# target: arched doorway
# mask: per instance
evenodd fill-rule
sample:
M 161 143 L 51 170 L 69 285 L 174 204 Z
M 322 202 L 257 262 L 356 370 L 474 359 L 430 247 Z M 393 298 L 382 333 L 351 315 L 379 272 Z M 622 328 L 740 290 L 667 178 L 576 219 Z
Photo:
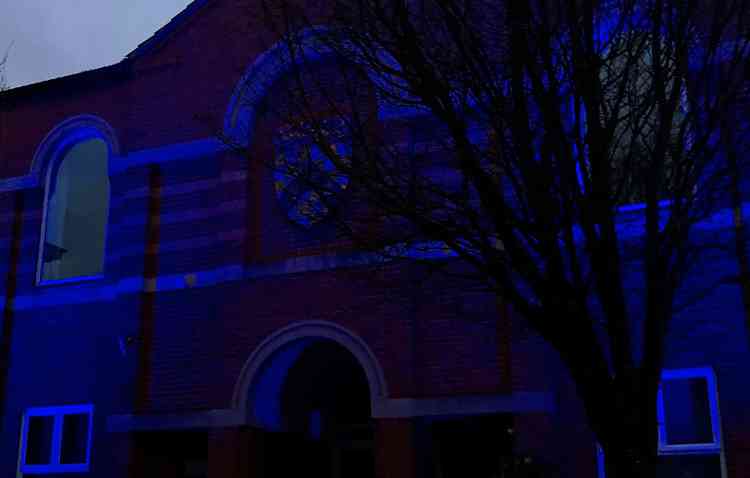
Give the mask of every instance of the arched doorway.
M 279 422 L 263 430 L 261 442 L 263 459 L 262 474 L 265 478 L 278 478 L 296 476 L 314 476 L 335 478 L 353 476 L 364 478 L 374 477 L 374 454 L 370 394 L 367 377 L 356 357 L 343 346 L 331 339 L 308 339 L 288 344 L 288 350 L 296 350 L 295 357 L 286 370 L 273 369 L 285 351 L 279 351 L 276 362 L 272 359 L 269 364 L 272 373 L 284 375 L 278 382 L 276 398 L 265 394 L 262 399 L 275 399 L 279 402 L 272 407 L 279 411 Z

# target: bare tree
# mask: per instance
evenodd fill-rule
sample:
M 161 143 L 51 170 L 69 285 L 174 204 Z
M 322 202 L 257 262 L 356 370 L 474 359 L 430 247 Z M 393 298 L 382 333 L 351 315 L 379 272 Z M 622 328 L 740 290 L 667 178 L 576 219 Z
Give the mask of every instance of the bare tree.
M 289 125 L 279 136 L 287 151 L 272 161 L 278 194 L 294 209 L 297 221 L 308 226 L 332 214 L 341 232 L 361 246 L 393 256 L 429 259 L 480 282 L 506 301 L 559 353 L 585 406 L 589 423 L 605 453 L 607 477 L 654 476 L 657 456 L 656 396 L 663 362 L 665 336 L 678 306 L 678 293 L 701 245 L 693 226 L 728 204 L 724 192 L 731 189 L 729 171 L 741 171 L 741 151 L 726 158 L 721 131 L 748 75 L 747 1 L 621 0 L 544 0 L 493 2 L 482 0 L 338 0 L 324 16 L 328 29 L 312 28 L 315 23 L 287 0 L 268 0 L 265 5 L 269 22 L 285 40 L 290 71 L 269 108 Z M 638 301 L 631 300 L 625 269 L 633 268 L 645 291 Z

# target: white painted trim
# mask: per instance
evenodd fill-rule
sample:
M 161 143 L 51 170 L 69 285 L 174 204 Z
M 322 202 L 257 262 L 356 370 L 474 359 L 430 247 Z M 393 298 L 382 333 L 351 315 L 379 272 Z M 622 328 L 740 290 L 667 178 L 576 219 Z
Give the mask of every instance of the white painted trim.
M 711 420 L 713 443 L 707 444 L 670 445 L 666 443 L 665 422 L 665 411 L 661 383 L 657 395 L 657 404 L 659 451 L 660 455 L 695 454 L 717 454 L 719 458 L 722 478 L 727 478 L 728 474 L 726 460 L 725 448 L 722 431 L 717 379 L 714 370 L 710 367 L 697 367 L 693 368 L 667 369 L 662 370 L 662 381 L 674 379 L 705 378 L 707 382 L 707 390 Z
M 29 174 L 0 180 L 0 192 L 5 192 L 36 187 L 40 184 L 42 175 L 48 167 L 49 162 L 53 159 L 55 152 L 66 144 L 78 141 L 81 134 L 90 136 L 92 133 L 100 137 L 110 146 L 110 156 L 117 156 L 120 152 L 118 139 L 113 129 L 107 122 L 98 116 L 86 114 L 71 117 L 54 127 L 42 140 L 37 147 L 32 159 Z
M 285 39 L 281 39 L 256 57 L 247 68 L 235 87 L 224 115 L 223 135 L 236 145 L 247 146 L 252 143 L 253 132 L 259 103 L 263 101 L 276 81 L 290 70 L 292 61 Z M 395 104 L 384 97 L 381 91 L 403 81 L 385 73 L 372 70 L 368 70 L 369 79 L 377 86 L 378 119 L 383 120 L 414 117 L 429 114 L 429 109 Z M 340 34 L 332 27 L 325 25 L 315 25 L 295 33 L 296 46 L 301 52 L 298 57 L 312 63 L 331 57 L 336 53 L 320 39 L 327 35 L 344 35 L 343 30 Z M 397 62 L 384 51 L 379 51 L 380 60 L 396 69 L 400 68 Z M 352 48 L 357 48 L 345 38 L 340 39 Z
M 372 416 L 376 419 L 397 418 L 412 418 L 428 416 L 464 416 L 497 413 L 546 413 L 551 411 L 554 406 L 554 398 L 551 394 L 539 392 L 517 392 L 505 395 L 479 395 L 427 398 L 382 398 Z M 243 410 L 234 408 L 216 409 L 189 413 L 155 414 L 138 415 L 134 414 L 113 415 L 107 418 L 107 431 L 114 432 L 149 431 L 197 428 L 216 428 L 253 425 L 258 426 Z
M 104 121 L 97 117 L 89 115 L 83 115 L 68 119 L 53 129 L 40 144 L 36 151 L 32 165 L 32 173 L 38 177 L 43 171 L 45 176 L 44 187 L 44 195 L 40 236 L 36 259 L 35 284 L 56 283 L 61 281 L 45 281 L 42 278 L 44 245 L 46 237 L 50 186 L 53 179 L 52 173 L 54 166 L 64 160 L 67 153 L 78 144 L 88 140 L 99 139 L 107 145 L 107 167 L 108 175 L 113 156 L 119 155 L 119 144 L 112 128 Z M 102 260 L 102 271 L 106 263 L 107 249 L 107 238 L 110 222 L 111 183 L 108 187 L 107 221 L 105 225 L 104 252 Z M 62 279 L 62 281 L 77 280 L 86 280 L 85 276 Z
M 81 141 L 94 136 L 100 137 L 110 147 L 110 157 L 119 156 L 120 152 L 119 142 L 113 128 L 104 120 L 98 116 L 86 114 L 72 117 L 60 123 L 51 130 L 40 143 L 35 152 L 32 162 L 31 174 L 38 176 L 49 167 L 49 163 L 54 160 L 55 155 L 61 150 Z
M 107 418 L 107 431 L 112 432 L 119 432 L 169 430 L 196 428 L 219 428 L 245 425 L 245 415 L 236 409 L 214 409 L 210 410 L 183 414 L 175 413 L 144 415 L 129 414 L 113 415 Z
M 719 455 L 722 478 L 727 478 L 727 473 L 724 443 L 722 439 L 721 422 L 719 407 L 718 391 L 715 373 L 711 367 L 696 367 L 694 368 L 666 369 L 662 370 L 662 381 L 673 379 L 705 378 L 707 382 L 707 388 L 711 418 L 712 433 L 714 442 L 709 444 L 670 445 L 666 443 L 665 424 L 665 412 L 662 388 L 660 382 L 657 397 L 658 455 L 710 454 Z M 596 446 L 597 456 L 597 478 L 606 478 L 604 456 L 601 446 L 597 442 Z
M 663 370 L 662 377 L 657 396 L 657 414 L 659 449 L 659 454 L 717 453 L 722 449 L 721 432 L 717 385 L 714 371 L 709 367 L 700 367 L 698 368 L 668 369 Z M 667 440 L 667 434 L 665 420 L 666 413 L 662 387 L 663 382 L 669 380 L 691 379 L 694 378 L 701 378 L 706 380 L 712 432 L 712 443 L 670 445 Z
M 425 416 L 472 415 L 498 413 L 528 413 L 551 412 L 555 406 L 553 395 L 541 392 L 514 392 L 509 394 L 491 395 L 463 395 L 447 397 L 412 399 L 414 398 L 385 399 L 373 405 L 373 418 L 405 418 Z
M 270 335 L 257 346 L 244 365 L 234 388 L 232 403 L 233 408 L 244 411 L 249 415 L 254 408 L 252 402 L 253 393 L 252 388 L 273 354 L 292 343 L 306 338 L 332 340 L 347 349 L 357 360 L 365 373 L 369 386 L 370 398 L 374 413 L 376 404 L 387 397 L 387 385 L 384 374 L 376 357 L 364 340 L 354 333 L 339 325 L 326 321 L 300 321 L 279 330 Z M 255 417 L 247 416 L 247 423 L 256 423 Z
M 76 405 L 28 408 L 23 414 L 22 420 L 18 466 L 18 473 L 43 474 L 75 472 L 88 472 L 91 461 L 91 451 L 93 432 L 93 417 L 94 407 L 92 403 L 84 405 Z M 86 463 L 66 464 L 60 463 L 64 415 L 86 414 L 88 418 L 88 434 L 86 446 Z M 51 417 L 53 421 L 53 428 L 51 440 L 50 463 L 46 464 L 30 465 L 25 464 L 28 434 L 29 417 Z

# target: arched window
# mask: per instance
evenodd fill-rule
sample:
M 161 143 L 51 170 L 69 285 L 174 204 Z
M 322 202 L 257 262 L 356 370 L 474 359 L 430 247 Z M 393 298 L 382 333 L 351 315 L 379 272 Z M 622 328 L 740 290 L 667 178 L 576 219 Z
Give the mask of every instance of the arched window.
M 46 210 L 42 236 L 41 254 L 39 262 L 39 282 L 99 276 L 103 271 L 109 203 L 109 185 L 108 170 L 109 146 L 104 140 L 96 137 L 79 141 L 63 151 L 59 160 L 53 160 L 48 170 L 46 188 Z

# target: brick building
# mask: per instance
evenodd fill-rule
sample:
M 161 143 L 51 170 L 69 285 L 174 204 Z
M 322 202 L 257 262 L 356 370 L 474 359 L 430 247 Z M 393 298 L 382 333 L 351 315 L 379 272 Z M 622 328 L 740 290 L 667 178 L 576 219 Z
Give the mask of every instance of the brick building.
M 272 94 L 275 82 L 284 75 L 284 61 L 274 37 L 251 7 L 229 0 L 197 1 L 116 65 L 6 91 L 0 102 L 0 223 L 3 305 L 3 420 L 0 435 L 0 475 L 202 477 L 349 476 L 408 477 L 493 476 L 502 455 L 526 456 L 560 476 L 601 477 L 596 444 L 572 385 L 555 353 L 502 303 L 468 285 L 435 276 L 426 281 L 418 267 L 408 263 L 372 266 L 356 252 L 340 248 L 326 225 L 304 228 L 291 219 L 274 194 L 272 174 L 218 142 L 209 124 L 223 121 L 225 133 L 249 146 L 252 156 L 273 156 L 276 125 L 255 107 Z M 750 390 L 746 384 L 750 353 L 739 288 L 728 283 L 685 310 L 669 336 L 661 406 L 664 466 L 712 477 L 741 478 L 750 466 Z M 695 277 L 705 281 L 735 267 L 731 257 L 716 253 L 700 262 Z M 707 234 L 729 234 L 730 222 L 719 220 L 700 229 Z

